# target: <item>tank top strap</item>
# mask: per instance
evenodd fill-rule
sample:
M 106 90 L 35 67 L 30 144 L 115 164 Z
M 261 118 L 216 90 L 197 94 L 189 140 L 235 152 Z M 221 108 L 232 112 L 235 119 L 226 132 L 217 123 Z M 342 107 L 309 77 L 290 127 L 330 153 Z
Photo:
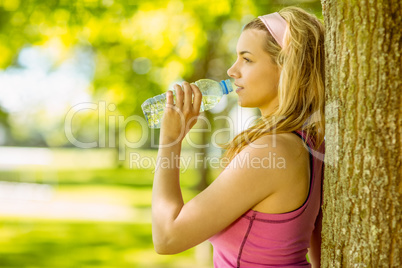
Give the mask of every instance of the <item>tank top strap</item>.
M 305 133 L 301 130 L 296 130 L 298 131 L 293 131 L 293 133 L 303 140 L 305 148 L 306 147 L 307 147 L 309 154 L 309 166 L 310 170 L 309 183 L 309 191 L 308 196 L 304 203 L 305 204 L 309 202 L 312 193 L 314 188 L 315 176 L 315 167 L 314 158 L 312 153 L 313 143 L 310 138 L 306 138 L 306 133 Z
M 307 135 L 304 131 L 300 130 L 297 130 L 292 132 L 293 133 L 300 137 L 305 143 L 309 148 L 309 152 L 311 153 L 311 149 L 314 148 L 315 142 L 311 137 L 307 137 Z
M 300 137 L 308 148 L 310 157 L 310 169 L 312 173 L 313 173 L 311 177 L 310 177 L 313 182 L 317 179 L 318 179 L 322 190 L 323 184 L 324 170 L 324 166 L 323 161 L 324 163 L 325 147 L 325 142 L 324 140 L 317 150 L 315 147 L 316 141 L 310 137 L 306 137 L 306 133 L 301 130 L 296 130 L 298 131 L 293 131 L 293 133 Z M 320 194 L 320 205 L 322 205 L 322 194 Z

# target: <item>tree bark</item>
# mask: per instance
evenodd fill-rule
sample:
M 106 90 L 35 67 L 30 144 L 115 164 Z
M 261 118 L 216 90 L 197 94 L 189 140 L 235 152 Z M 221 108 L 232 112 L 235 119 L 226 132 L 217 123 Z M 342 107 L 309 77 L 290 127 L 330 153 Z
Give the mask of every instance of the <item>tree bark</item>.
M 401 107 L 402 63 L 401 59 L 402 47 L 401 36 L 402 22 L 402 5 L 400 0 L 346 1 L 321 0 L 326 30 L 326 147 L 323 210 L 322 248 L 321 263 L 322 267 L 402 267 L 402 253 L 401 198 L 402 194 L 401 173 Z

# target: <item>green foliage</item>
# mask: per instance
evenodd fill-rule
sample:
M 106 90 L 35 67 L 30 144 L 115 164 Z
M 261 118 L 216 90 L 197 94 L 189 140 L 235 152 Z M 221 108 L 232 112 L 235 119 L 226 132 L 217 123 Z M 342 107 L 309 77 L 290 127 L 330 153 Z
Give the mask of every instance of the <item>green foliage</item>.
M 283 5 L 273 1 L 223 0 L 182 1 L 178 0 L 163 1 L 113 0 L 37 1 L 2 0 L 0 4 L 0 70 L 12 66 L 22 71 L 17 58 L 22 48 L 33 46 L 42 47 L 51 54 L 52 60 L 50 73 L 58 68 L 80 50 L 90 56 L 85 68 L 92 70 L 89 77 L 91 84 L 88 90 L 93 102 L 103 101 L 116 105 L 115 114 L 127 117 L 133 115 L 142 116 L 141 105 L 144 100 L 167 90 L 174 82 L 184 80 L 194 81 L 201 78 L 210 78 L 218 80 L 227 78 L 226 71 L 234 60 L 236 40 L 243 25 L 253 17 L 280 9 Z M 63 116 L 50 127 L 45 114 L 53 111 L 44 111 L 29 116 L 31 124 L 22 122 L 10 125 L 19 145 L 31 145 L 65 146 L 70 144 L 61 134 Z M 76 127 L 81 136 L 94 136 L 97 132 L 97 127 L 90 123 L 101 119 L 96 115 L 85 115 L 79 114 L 75 123 L 80 122 Z M 319 9 L 320 1 L 311 1 L 301 6 L 313 10 Z M 139 126 L 127 126 L 131 136 L 139 135 L 135 129 Z M 20 135 L 22 127 L 27 135 Z M 286 3 L 299 5 L 297 1 Z M 58 53 L 50 53 L 54 49 Z M 107 118 L 105 124 L 110 125 Z M 34 107 L 40 110 L 44 107 Z M 40 122 L 47 122 L 46 126 Z M 35 139 L 29 138 L 35 135 Z
M 90 142 L 99 138 L 99 120 L 105 120 L 107 142 L 114 135 L 118 138 L 117 116 L 142 115 L 140 105 L 146 99 L 167 90 L 173 82 L 183 80 L 194 81 L 201 78 L 209 78 L 218 80 L 227 78 L 226 70 L 236 58 L 235 49 L 237 39 L 243 25 L 255 16 L 278 10 L 282 5 L 273 1 L 231 0 L 164 1 L 114 0 L 50 0 L 42 1 L 0 0 L 0 70 L 11 69 L 21 73 L 25 70 L 18 60 L 19 53 L 26 47 L 39 47 L 51 54 L 51 63 L 47 72 L 51 74 L 76 55 L 79 50 L 90 60 L 82 64 L 91 82 L 87 91 L 94 103 L 102 101 L 116 106 L 100 115 L 98 111 L 78 114 L 74 118 L 73 132 L 79 140 Z M 0 216 L 0 267 L 98 267 L 194 267 L 194 248 L 176 256 L 157 256 L 152 246 L 150 224 L 142 222 L 117 223 L 87 222 L 79 219 L 57 220 L 18 217 L 13 218 Z M 57 197 L 75 200 L 82 200 L 107 196 L 109 200 L 136 209 L 150 210 L 152 178 L 151 169 L 78 169 L 72 170 L 52 170 L 52 180 Z M 66 109 L 53 121 L 48 118 L 56 112 L 39 104 L 29 109 L 29 114 L 13 113 L 5 109 L 0 95 L 0 130 L 5 129 L 6 145 L 39 146 L 71 146 L 64 133 L 64 119 L 70 107 Z M 184 198 L 188 201 L 196 192 L 199 176 L 199 170 L 190 169 L 181 175 Z M 19 170 L 15 171 L 0 171 L 0 181 L 29 182 L 24 175 L 35 177 L 38 170 Z M 124 131 L 132 141 L 142 134 L 137 125 L 131 123 Z M 321 1 L 311 1 L 300 6 L 319 11 Z M 219 170 L 210 170 L 210 181 L 217 176 Z M 297 1 L 286 3 L 299 5 Z M 50 53 L 55 48 L 57 53 Z

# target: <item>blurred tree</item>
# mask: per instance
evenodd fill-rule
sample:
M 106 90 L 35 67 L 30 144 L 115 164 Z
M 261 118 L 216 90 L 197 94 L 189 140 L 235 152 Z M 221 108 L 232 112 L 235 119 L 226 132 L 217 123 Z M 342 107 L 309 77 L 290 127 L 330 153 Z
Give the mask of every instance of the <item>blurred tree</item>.
M 6 144 L 11 141 L 12 141 L 11 133 L 9 131 L 9 122 L 8 113 L 7 113 L 0 108 L 0 144 L 8 145 Z
M 134 143 L 146 135 L 141 147 L 148 148 L 155 147 L 159 134 L 158 130 L 150 130 L 138 122 L 137 118 L 143 118 L 140 106 L 145 99 L 166 91 L 173 83 L 184 80 L 193 81 L 205 77 L 218 80 L 227 78 L 226 70 L 236 58 L 236 42 L 243 25 L 256 16 L 275 11 L 284 6 L 283 1 L 271 1 L 267 2 L 246 0 L 192 1 L 173 0 L 169 1 L 83 0 L 70 1 L 64 0 L 32 1 L 2 0 L 0 4 L 0 68 L 12 67 L 17 71 L 26 70 L 25 66 L 21 65 L 20 52 L 29 47 L 44 47 L 51 56 L 51 60 L 43 73 L 50 74 L 66 69 L 65 63 L 75 57 L 77 64 L 73 68 L 84 75 L 89 82 L 87 93 L 90 97 L 84 100 L 98 105 L 92 112 L 77 112 L 71 123 L 72 132 L 77 139 L 84 142 L 97 141 L 96 146 L 120 148 Z M 11 119 L 11 132 L 16 134 L 15 144 L 25 145 L 72 146 L 72 142 L 66 139 L 63 128 L 63 123 L 68 112 L 77 102 L 71 101 L 58 116 L 52 110 L 42 111 L 46 108 L 39 103 L 35 108 L 41 110 L 29 115 L 29 124 L 22 120 L 15 120 L 15 113 Z M 320 11 L 319 1 L 309 1 L 299 5 L 310 10 Z M 209 138 L 201 136 L 197 139 L 201 142 L 208 142 Z M 77 80 L 76 74 L 70 74 L 70 80 Z M 296 4 L 300 1 L 289 1 L 285 4 Z M 23 127 L 25 135 L 18 134 Z M 230 109 L 226 109 L 221 112 L 227 114 Z M 102 100 L 106 106 L 101 105 Z

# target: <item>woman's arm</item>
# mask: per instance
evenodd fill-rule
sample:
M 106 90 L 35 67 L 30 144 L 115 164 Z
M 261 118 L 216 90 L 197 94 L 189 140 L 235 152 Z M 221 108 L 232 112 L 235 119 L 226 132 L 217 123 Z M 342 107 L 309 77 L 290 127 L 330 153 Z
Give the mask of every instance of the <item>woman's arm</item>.
M 186 125 L 193 126 L 198 115 L 202 97 L 199 89 L 185 82 L 182 87 L 186 92 L 185 96 L 182 89 L 179 85 L 175 85 L 176 95 L 176 105 L 174 105 L 172 92 L 168 91 L 166 97 L 166 102 L 160 135 L 159 147 L 155 171 L 152 195 L 152 230 L 154 245 L 157 252 L 162 253 L 166 252 L 165 246 L 171 244 L 169 233 L 173 224 L 184 204 L 179 182 L 180 162 L 181 144 L 184 137 L 191 127 L 186 131 Z M 194 102 L 193 104 L 191 98 L 194 93 Z
M 321 250 L 321 241 L 322 221 L 322 209 L 320 208 L 315 224 L 315 228 L 313 231 L 311 238 L 310 247 L 308 251 L 309 258 L 313 268 L 319 268 L 320 266 Z
M 173 224 L 184 204 L 179 182 L 179 174 L 180 168 L 178 158 L 180 160 L 181 142 L 169 147 L 159 149 L 158 153 L 157 162 L 158 163 L 155 171 L 152 195 L 152 232 L 155 249 L 158 253 L 163 253 L 167 251 L 163 247 L 172 243 L 168 235 L 171 229 Z
M 152 208 L 152 220 L 153 238 L 155 250 L 161 254 L 175 254 L 190 248 L 206 240 L 229 225 L 250 209 L 285 185 L 291 183 L 289 178 L 297 178 L 299 170 L 294 168 L 298 162 L 293 146 L 289 145 L 288 140 L 279 134 L 275 136 L 275 143 L 271 135 L 264 136 L 245 147 L 207 188 L 184 205 L 179 182 L 179 166 L 177 162 L 179 158 L 182 138 L 191 126 L 182 131 L 181 120 L 186 124 L 199 113 L 196 106 L 192 113 L 190 108 L 185 108 L 191 101 L 191 89 L 189 84 L 183 84 L 184 92 L 176 91 L 177 103 L 175 107 L 166 111 L 162 123 L 160 145 L 157 166 L 154 178 Z M 283 157 L 286 162 L 286 168 L 266 167 L 267 161 L 263 161 L 271 153 L 277 157 Z M 199 105 L 201 99 L 201 95 L 195 94 L 194 101 L 194 106 Z M 173 104 L 171 92 L 168 94 L 168 102 Z M 194 86 L 193 91 L 199 89 Z

